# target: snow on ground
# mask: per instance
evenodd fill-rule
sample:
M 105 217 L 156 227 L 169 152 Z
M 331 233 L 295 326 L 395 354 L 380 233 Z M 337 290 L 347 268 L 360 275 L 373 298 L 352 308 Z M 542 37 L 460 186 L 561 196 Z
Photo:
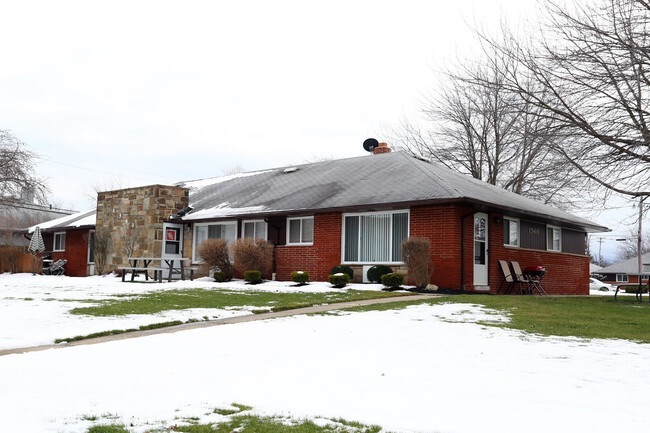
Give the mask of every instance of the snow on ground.
M 235 402 L 253 406 L 258 413 L 310 417 L 340 417 L 383 426 L 386 431 L 463 433 L 490 432 L 551 432 L 578 431 L 603 432 L 646 432 L 647 423 L 642 404 L 650 388 L 650 346 L 621 340 L 586 340 L 574 338 L 544 337 L 472 323 L 478 320 L 508 320 L 498 313 L 470 304 L 417 305 L 401 310 L 290 317 L 200 329 L 111 342 L 0 357 L 2 430 L 10 432 L 84 432 L 98 415 L 101 423 L 125 423 L 133 433 L 181 423 L 178 418 L 194 416 L 215 422 L 211 410 Z M 40 277 L 1 275 L 0 286 L 1 304 L 34 304 L 42 307 L 22 311 L 44 327 L 71 319 L 41 298 L 88 299 L 93 290 L 98 297 L 135 290 L 216 284 L 206 281 L 150 285 L 117 283 L 99 278 L 76 279 L 61 277 L 45 291 L 35 287 Z M 0 312 L 2 338 L 24 332 L 14 323 L 6 320 Z M 310 290 L 323 290 L 327 285 L 309 285 Z M 84 327 L 99 319 L 87 318 L 82 321 Z M 33 297 L 34 302 L 7 299 Z M 100 420 L 109 413 L 118 419 Z M 24 333 L 37 334 L 36 328 Z
M 0 274 L 0 331 L 0 350 L 48 344 L 53 344 L 55 339 L 72 337 L 110 330 L 120 330 L 136 328 L 143 325 L 179 320 L 181 321 L 223 318 L 252 314 L 252 310 L 260 307 L 238 307 L 234 309 L 196 309 L 164 311 L 154 315 L 132 315 L 116 317 L 101 317 L 74 315 L 69 313 L 72 308 L 89 306 L 88 300 L 103 300 L 126 294 L 134 295 L 151 291 L 191 288 L 268 291 L 277 292 L 318 292 L 339 291 L 327 283 L 313 283 L 299 287 L 290 282 L 269 281 L 252 287 L 241 280 L 227 283 L 216 283 L 210 278 L 202 278 L 192 281 L 174 281 L 170 283 L 141 283 L 122 282 L 120 278 L 113 276 L 100 276 L 81 278 L 24 274 L 6 274 Z M 350 284 L 350 288 L 366 290 L 380 290 L 382 285 Z M 138 281 L 145 281 L 141 275 Z

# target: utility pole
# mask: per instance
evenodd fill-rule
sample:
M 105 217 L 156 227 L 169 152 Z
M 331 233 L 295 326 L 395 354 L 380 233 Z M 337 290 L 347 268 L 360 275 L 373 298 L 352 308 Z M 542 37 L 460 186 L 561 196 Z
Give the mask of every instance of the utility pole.
M 643 209 L 643 203 L 648 196 L 645 196 L 640 199 L 639 208 L 638 226 L 637 249 L 638 270 L 639 276 L 639 281 L 641 281 L 642 265 L 642 231 Z

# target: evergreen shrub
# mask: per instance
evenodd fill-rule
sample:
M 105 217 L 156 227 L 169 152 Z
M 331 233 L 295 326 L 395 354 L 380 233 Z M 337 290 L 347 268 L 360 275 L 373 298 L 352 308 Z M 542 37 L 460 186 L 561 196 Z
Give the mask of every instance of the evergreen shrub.
M 381 281 L 383 285 L 390 288 L 395 289 L 399 288 L 403 283 L 404 275 L 400 273 L 391 273 L 389 274 L 385 274 L 381 276 Z
M 330 275 L 334 275 L 338 273 L 344 273 L 348 275 L 350 280 L 352 280 L 354 276 L 354 272 L 352 267 L 345 265 L 337 265 L 332 268 L 330 272 Z
M 328 280 L 330 284 L 337 288 L 341 288 L 345 287 L 348 283 L 350 279 L 349 275 L 345 273 L 340 272 L 332 275 L 329 275 Z
M 393 271 L 389 266 L 383 265 L 374 265 L 368 269 L 367 274 L 367 278 L 370 282 L 375 283 L 381 283 L 381 276 L 383 275 L 392 273 Z
M 261 282 L 262 280 L 261 272 L 256 270 L 247 270 L 249 271 L 244 271 L 244 280 L 252 284 L 257 284 Z
M 291 275 L 291 280 L 295 283 L 302 285 L 304 285 L 308 283 L 309 279 L 309 273 L 304 271 L 293 271 Z

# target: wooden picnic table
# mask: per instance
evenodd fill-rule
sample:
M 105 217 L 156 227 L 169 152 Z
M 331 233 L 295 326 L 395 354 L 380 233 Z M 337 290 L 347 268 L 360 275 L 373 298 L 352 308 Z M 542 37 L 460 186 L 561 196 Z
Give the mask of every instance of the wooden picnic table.
M 185 271 L 188 270 L 190 275 L 190 280 L 193 280 L 194 271 L 198 269 L 191 266 L 191 258 L 153 257 L 129 257 L 128 259 L 131 266 L 119 267 L 118 269 L 122 270 L 122 281 L 125 281 L 125 271 L 131 271 L 131 281 L 133 281 L 136 275 L 142 273 L 145 275 L 145 281 L 149 279 L 148 271 L 154 271 L 153 279 L 158 282 L 162 282 L 162 277 L 163 271 L 168 271 L 167 281 L 171 282 L 173 275 L 180 275 L 181 280 L 185 280 Z M 160 266 L 151 266 L 152 262 L 160 262 Z

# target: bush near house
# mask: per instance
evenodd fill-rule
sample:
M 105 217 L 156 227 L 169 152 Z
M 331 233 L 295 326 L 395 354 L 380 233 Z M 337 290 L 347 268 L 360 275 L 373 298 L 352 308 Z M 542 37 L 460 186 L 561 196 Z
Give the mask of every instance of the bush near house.
M 291 275 L 291 280 L 295 283 L 302 285 L 304 285 L 308 283 L 309 279 L 309 274 L 308 272 L 300 271 L 293 271 Z
M 391 273 L 389 274 L 385 274 L 381 276 L 381 281 L 383 285 L 389 288 L 394 289 L 398 289 L 403 283 L 404 275 L 399 273 Z
M 627 293 L 637 293 L 639 287 L 638 284 L 634 284 L 636 285 L 623 285 L 619 288 L 623 290 Z M 646 284 L 647 285 L 642 285 L 642 293 L 648 293 L 648 285 Z
M 40 258 L 26 252 L 26 247 L 16 246 L 0 246 L 0 273 L 8 272 L 13 273 L 41 273 L 42 269 L 42 263 Z
M 334 275 L 340 273 L 344 273 L 348 275 L 350 280 L 352 280 L 354 276 L 354 272 L 352 267 L 344 265 L 337 265 L 332 268 L 330 272 L 330 275 Z
M 230 281 L 231 278 L 227 278 L 226 275 L 226 273 L 222 271 L 215 271 L 213 274 L 213 278 L 214 278 L 216 282 L 223 282 Z
M 257 284 L 261 282 L 262 280 L 262 275 L 260 271 L 252 270 L 247 270 L 249 271 L 244 271 L 244 280 L 252 284 Z
M 374 265 L 368 269 L 367 273 L 367 277 L 370 282 L 375 283 L 380 283 L 382 275 L 389 274 L 394 271 L 388 266 L 384 265 Z
M 401 243 L 402 259 L 407 266 L 413 282 L 417 288 L 424 288 L 429 284 L 433 271 L 431 267 L 431 261 L 432 257 L 430 249 L 430 242 L 428 238 L 414 237 L 409 237 Z
M 329 283 L 333 285 L 334 287 L 339 288 L 345 287 L 348 283 L 350 279 L 349 275 L 345 273 L 335 273 L 337 274 L 329 275 L 328 279 Z
M 230 247 L 234 257 L 234 264 L 235 270 L 241 273 L 252 269 L 260 271 L 262 275 L 267 277 L 271 274 L 273 266 L 273 260 L 274 244 L 262 239 L 240 238 L 231 242 Z
M 229 281 L 232 279 L 234 272 L 234 268 L 230 261 L 228 246 L 228 241 L 225 239 L 210 238 L 203 241 L 197 246 L 196 255 L 212 269 L 215 268 L 219 270 L 219 280 L 216 275 L 214 279 L 220 282 Z

